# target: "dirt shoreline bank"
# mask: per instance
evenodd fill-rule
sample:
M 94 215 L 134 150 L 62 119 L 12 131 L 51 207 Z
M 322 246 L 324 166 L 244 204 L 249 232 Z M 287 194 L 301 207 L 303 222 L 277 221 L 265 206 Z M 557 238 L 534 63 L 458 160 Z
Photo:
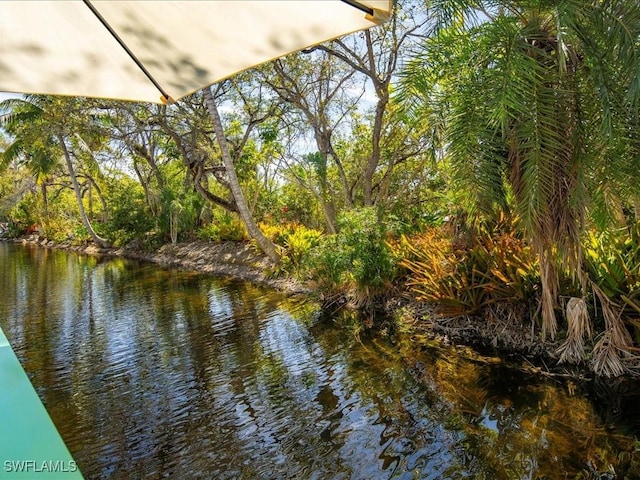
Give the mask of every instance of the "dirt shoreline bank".
M 507 320 L 497 317 L 492 319 L 444 318 L 433 314 L 429 308 L 414 301 L 400 292 L 400 297 L 388 302 L 384 309 L 389 318 L 399 318 L 408 330 L 409 336 L 419 344 L 425 340 L 441 342 L 445 345 L 455 345 L 471 347 L 483 355 L 497 357 L 510 361 L 525 370 L 543 375 L 584 381 L 595 377 L 586 365 L 558 365 L 555 351 L 561 342 L 542 342 L 530 325 L 518 325 L 511 319 Z M 143 252 L 134 248 L 100 248 L 92 244 L 78 246 L 70 243 L 56 243 L 33 235 L 23 238 L 6 240 L 89 255 L 119 257 L 153 263 L 165 267 L 172 267 L 251 282 L 294 295 L 313 295 L 313 289 L 291 278 L 271 278 L 266 274 L 270 267 L 269 259 L 247 243 L 239 242 L 214 243 L 199 241 L 164 245 L 153 252 Z
M 27 237 L 7 240 L 16 243 L 30 244 L 88 255 L 119 257 L 152 263 L 162 266 L 234 278 L 238 280 L 248 281 L 291 294 L 311 294 L 312 292 L 308 287 L 291 278 L 270 278 L 266 273 L 270 266 L 268 258 L 258 252 L 249 244 L 245 242 L 229 242 L 215 243 L 200 241 L 172 244 L 166 244 L 154 251 L 146 252 L 133 248 L 124 247 L 120 248 L 100 248 L 93 244 L 81 245 L 73 245 L 69 243 L 58 243 L 48 240 L 39 238 L 34 235 Z

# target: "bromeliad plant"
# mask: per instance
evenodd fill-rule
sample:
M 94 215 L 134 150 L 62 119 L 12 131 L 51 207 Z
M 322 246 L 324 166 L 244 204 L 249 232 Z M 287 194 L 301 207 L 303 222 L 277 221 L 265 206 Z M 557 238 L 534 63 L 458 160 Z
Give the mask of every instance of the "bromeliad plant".
M 296 270 L 304 265 L 313 248 L 318 245 L 322 236 L 322 232 L 314 229 L 299 225 L 287 236 L 284 243 L 285 249 L 285 257 Z
M 290 222 L 288 223 L 272 224 L 260 223 L 260 229 L 269 240 L 273 242 L 276 247 L 281 258 L 281 261 L 277 268 L 277 273 L 286 272 L 291 274 L 303 276 L 312 251 L 321 242 L 322 232 L 297 223 Z
M 454 233 L 452 227 L 437 227 L 415 236 L 402 238 L 394 248 L 402 259 L 399 264 L 407 272 L 407 284 L 417 299 L 435 304 L 437 312 L 444 316 L 475 315 L 488 317 L 492 306 L 508 304 L 516 311 L 518 305 L 528 305 L 530 313 L 538 310 L 540 302 L 540 279 L 536 251 L 511 231 L 492 232 L 480 229 L 462 236 Z M 633 332 L 636 344 L 640 341 L 640 223 L 629 231 L 625 230 L 616 233 L 589 234 L 583 250 L 585 269 L 582 281 L 590 286 L 583 291 L 583 296 L 572 296 L 565 301 L 564 315 L 567 327 L 563 342 L 556 352 L 560 362 L 579 363 L 589 358 L 593 371 L 600 376 L 615 377 L 626 373 L 635 375 L 640 374 L 638 348 L 634 345 Z M 595 332 L 599 332 L 592 349 L 585 343 L 585 339 L 592 339 Z
M 495 233 L 479 230 L 463 239 L 455 237 L 450 227 L 434 227 L 422 234 L 410 237 L 402 237 L 396 249 L 403 258 L 399 265 L 408 271 L 407 283 L 418 299 L 435 304 L 439 313 L 445 316 L 474 315 L 483 313 L 489 306 L 499 303 L 518 305 L 529 304 L 533 307 L 537 303 L 539 282 L 537 258 L 533 249 L 512 232 Z

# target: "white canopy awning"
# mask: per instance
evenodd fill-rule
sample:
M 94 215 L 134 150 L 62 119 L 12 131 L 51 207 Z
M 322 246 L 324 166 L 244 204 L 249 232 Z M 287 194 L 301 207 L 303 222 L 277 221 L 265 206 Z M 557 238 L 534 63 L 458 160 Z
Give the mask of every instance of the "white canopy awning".
M 162 103 L 164 95 L 176 99 L 251 67 L 304 48 L 351 32 L 367 28 L 386 20 L 390 14 L 391 0 L 230 0 L 204 1 L 120 1 L 116 0 L 72 1 L 1 1 L 0 6 L 0 91 L 99 97 Z

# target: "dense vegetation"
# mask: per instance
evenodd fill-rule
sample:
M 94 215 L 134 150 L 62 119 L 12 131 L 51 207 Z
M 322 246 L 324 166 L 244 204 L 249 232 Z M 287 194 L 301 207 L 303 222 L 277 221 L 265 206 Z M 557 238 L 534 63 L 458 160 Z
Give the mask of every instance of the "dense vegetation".
M 170 106 L 32 95 L 1 102 L 0 219 L 14 236 L 35 232 L 51 240 L 152 249 L 164 243 L 195 240 L 252 241 L 274 261 L 273 274 L 295 275 L 313 283 L 328 303 L 347 302 L 368 312 L 399 291 L 411 292 L 416 300 L 433 305 L 437 314 L 467 318 L 467 322 L 487 322 L 496 316 L 527 329 L 534 325 L 543 340 L 558 342 L 560 362 L 588 362 L 599 375 L 638 374 L 637 348 L 640 343 L 640 182 L 635 181 L 640 165 L 640 7 L 636 0 L 432 0 L 425 3 L 399 2 L 389 24 L 312 48 L 242 74 Z

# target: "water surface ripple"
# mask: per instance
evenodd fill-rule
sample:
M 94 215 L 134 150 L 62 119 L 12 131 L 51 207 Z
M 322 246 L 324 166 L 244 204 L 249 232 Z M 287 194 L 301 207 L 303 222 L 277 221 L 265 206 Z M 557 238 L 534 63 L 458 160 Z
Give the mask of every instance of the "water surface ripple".
M 633 447 L 621 434 L 609 434 L 586 399 L 569 395 L 564 388 L 514 376 L 496 367 L 433 352 L 416 353 L 409 363 L 398 346 L 379 339 L 357 339 L 350 331 L 319 317 L 311 304 L 249 285 L 117 259 L 103 260 L 36 248 L 0 244 L 0 323 L 86 478 L 322 479 L 571 478 L 596 459 L 606 461 Z

